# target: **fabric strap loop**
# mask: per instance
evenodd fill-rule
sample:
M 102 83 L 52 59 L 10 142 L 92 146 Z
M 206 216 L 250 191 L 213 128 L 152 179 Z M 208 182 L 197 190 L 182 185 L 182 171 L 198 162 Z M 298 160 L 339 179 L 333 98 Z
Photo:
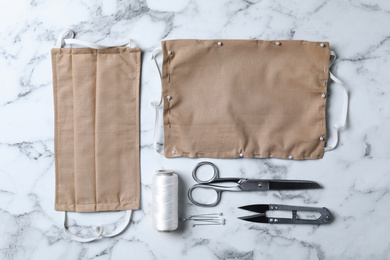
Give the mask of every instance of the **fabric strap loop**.
M 122 233 L 128 226 L 130 222 L 132 213 L 132 210 L 128 210 L 125 214 L 125 220 L 123 226 L 119 228 L 112 233 L 110 234 L 106 234 L 103 227 L 99 226 L 96 226 L 94 231 L 96 232 L 96 235 L 92 237 L 88 238 L 84 238 L 76 235 L 69 231 L 67 224 L 67 213 L 68 212 L 64 211 L 64 228 L 65 232 L 72 240 L 83 243 L 90 242 L 102 238 L 108 238 L 116 236 Z
M 338 139 L 338 134 L 339 130 L 345 126 L 347 120 L 348 110 L 348 106 L 349 100 L 348 93 L 342 81 L 335 76 L 329 71 L 330 78 L 331 78 L 333 82 L 337 84 L 342 88 L 343 92 L 343 104 L 341 114 L 341 120 L 342 120 L 340 124 L 334 124 L 331 129 L 332 133 L 335 137 L 335 140 L 332 145 L 326 144 L 329 145 L 324 148 L 324 152 L 330 151 L 337 147 L 339 138 Z M 334 51 L 331 51 L 330 56 L 330 60 L 329 67 L 332 67 L 331 66 L 337 58 L 337 57 Z
M 157 142 L 159 131 L 159 124 L 158 126 L 159 120 L 159 108 L 162 104 L 163 100 L 162 95 L 162 87 L 161 85 L 161 90 L 160 101 L 154 101 L 150 104 L 154 107 L 155 111 L 155 124 L 154 129 L 153 146 L 156 151 L 161 154 L 163 154 L 163 150 L 158 148 L 158 140 Z M 162 74 L 156 59 L 156 56 L 161 53 L 162 53 L 162 49 L 161 47 L 157 47 L 152 53 L 151 59 L 152 63 L 154 66 L 159 75 L 160 83 L 161 83 Z
M 77 45 L 90 48 L 97 49 L 103 49 L 113 47 L 123 47 L 127 45 L 131 46 L 131 39 L 126 39 L 122 41 L 115 45 L 101 45 L 96 43 L 84 41 L 76 39 L 74 39 L 75 35 L 73 31 L 69 30 L 65 30 L 60 33 L 60 34 L 57 40 L 56 47 L 58 48 L 62 48 L 66 45 Z

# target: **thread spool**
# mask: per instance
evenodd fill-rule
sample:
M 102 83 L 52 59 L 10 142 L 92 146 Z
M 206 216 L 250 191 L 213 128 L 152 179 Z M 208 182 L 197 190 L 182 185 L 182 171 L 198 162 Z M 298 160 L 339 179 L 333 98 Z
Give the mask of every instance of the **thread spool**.
M 178 225 L 178 177 L 173 171 L 169 170 L 158 170 L 156 174 L 153 176 L 152 199 L 152 216 L 153 226 L 155 230 L 162 231 L 172 231 L 177 229 Z

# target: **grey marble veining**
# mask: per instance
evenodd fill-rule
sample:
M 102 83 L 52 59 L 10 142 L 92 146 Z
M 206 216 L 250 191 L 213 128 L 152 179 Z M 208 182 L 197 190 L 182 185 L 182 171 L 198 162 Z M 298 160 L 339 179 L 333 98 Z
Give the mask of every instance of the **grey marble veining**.
M 0 12 L 0 250 L 0 259 L 390 259 L 390 97 L 390 5 L 388 1 L 372 0 L 342 1 L 321 1 L 211 0 L 79 1 L 18 0 L 3 2 Z M 350 112 L 346 128 L 340 132 L 340 142 L 337 149 L 327 153 L 322 160 L 298 161 L 262 159 L 210 160 L 218 166 L 223 177 L 240 176 L 251 178 L 312 179 L 325 186 L 322 190 L 255 193 L 224 193 L 221 203 L 213 209 L 204 209 L 192 205 L 186 197 L 186 191 L 194 182 L 191 176 L 192 169 L 199 160 L 185 159 L 167 159 L 155 152 L 152 147 L 154 115 L 150 102 L 159 99 L 160 91 L 159 79 L 150 63 L 151 52 L 164 39 L 176 38 L 209 39 L 285 39 L 329 41 L 339 58 L 331 69 L 343 81 L 350 95 Z M 50 52 L 60 31 L 67 28 L 74 30 L 80 39 L 108 44 L 130 37 L 143 52 L 141 92 L 141 209 L 134 212 L 131 226 L 120 236 L 87 244 L 81 244 L 68 239 L 62 228 L 62 212 L 54 211 L 54 126 Z M 151 226 L 151 182 L 155 169 L 174 169 L 180 176 L 180 213 L 182 217 L 198 213 L 223 212 L 227 221 L 225 226 L 203 226 L 193 227 L 183 222 L 177 231 L 169 233 L 158 233 Z M 237 217 L 252 214 L 236 207 L 256 203 L 270 203 L 315 206 L 327 206 L 335 216 L 333 224 L 320 226 L 264 225 L 240 221 Z M 73 214 L 69 223 L 73 225 L 105 224 L 112 229 L 122 221 L 123 213 Z M 329 125 L 337 123 L 340 100 L 337 87 L 330 86 Z M 92 230 L 80 229 L 80 234 L 87 235 Z

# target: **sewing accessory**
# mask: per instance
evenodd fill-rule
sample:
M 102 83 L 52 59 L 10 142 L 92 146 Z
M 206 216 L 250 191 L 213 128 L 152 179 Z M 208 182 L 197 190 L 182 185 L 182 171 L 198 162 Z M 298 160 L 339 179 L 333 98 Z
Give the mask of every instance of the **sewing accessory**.
M 225 225 L 227 219 L 220 217 L 224 214 L 221 212 L 218 213 L 200 214 L 190 216 L 186 218 L 184 218 L 180 219 L 184 222 L 189 221 L 193 221 L 192 227 L 203 225 Z
M 313 225 L 326 224 L 331 223 L 333 219 L 330 212 L 327 208 L 313 207 L 295 206 L 272 204 L 257 204 L 255 205 L 249 205 L 240 207 L 238 208 L 258 213 L 260 214 L 249 216 L 240 217 L 238 218 L 246 221 L 258 223 L 281 224 L 315 224 Z M 292 218 L 267 217 L 266 214 L 267 211 L 292 211 Z M 299 218 L 297 212 L 315 212 L 321 214 L 319 218 L 315 219 Z
M 173 171 L 167 170 L 158 170 L 156 174 L 153 176 L 152 199 L 152 220 L 154 229 L 161 231 L 172 231 L 177 229 L 178 225 L 178 177 Z
M 188 197 L 192 203 L 198 206 L 207 207 L 212 207 L 218 205 L 221 199 L 221 195 L 222 191 L 256 191 L 279 190 L 313 189 L 322 188 L 322 186 L 317 183 L 312 181 L 300 180 L 274 180 L 258 179 L 236 178 L 219 178 L 219 171 L 217 167 L 213 163 L 209 162 L 199 162 L 195 167 L 192 173 L 193 178 L 198 183 L 189 188 L 188 193 Z M 193 198 L 192 194 L 194 190 L 199 188 L 210 189 L 214 190 L 217 195 L 217 199 L 212 203 L 201 203 Z M 197 176 L 197 172 L 199 168 L 204 165 L 208 165 L 213 167 L 214 173 L 210 179 L 206 180 L 200 180 Z

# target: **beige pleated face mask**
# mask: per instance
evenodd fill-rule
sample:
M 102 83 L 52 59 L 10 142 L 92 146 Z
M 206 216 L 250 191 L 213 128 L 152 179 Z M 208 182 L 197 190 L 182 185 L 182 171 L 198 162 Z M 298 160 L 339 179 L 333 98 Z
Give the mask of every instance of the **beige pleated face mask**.
M 328 70 L 335 58 L 327 42 L 236 40 L 169 40 L 162 42 L 163 63 L 161 76 L 162 86 L 162 101 L 153 103 L 158 116 L 158 108 L 163 100 L 164 144 L 164 155 L 169 158 L 181 156 L 191 158 L 205 157 L 214 158 L 236 158 L 241 157 L 260 158 L 307 159 L 323 158 L 324 150 L 333 149 L 336 145 L 325 147 L 327 138 L 325 109 L 327 97 L 327 88 L 329 75 L 337 81 Z M 347 112 L 347 96 L 344 96 L 343 116 L 344 123 L 332 127 L 337 138 L 337 130 L 344 125 Z M 154 145 L 159 151 L 157 125 L 156 125 Z M 158 50 L 151 55 L 154 60 Z
M 130 211 L 139 207 L 140 184 L 139 173 L 139 91 L 140 69 L 140 48 L 102 46 L 73 39 L 74 35 L 71 31 L 66 31 L 61 34 L 57 47 L 51 50 L 52 58 L 55 118 L 55 148 L 56 186 L 55 209 L 60 211 L 89 212 L 127 210 L 125 225 L 130 221 Z M 99 226 L 96 237 L 85 239 L 76 237 L 65 229 L 72 238 L 81 242 L 87 242 L 100 237 L 112 236 L 117 234 L 106 234 Z M 89 47 L 87 48 L 60 48 L 66 44 L 74 44 Z

